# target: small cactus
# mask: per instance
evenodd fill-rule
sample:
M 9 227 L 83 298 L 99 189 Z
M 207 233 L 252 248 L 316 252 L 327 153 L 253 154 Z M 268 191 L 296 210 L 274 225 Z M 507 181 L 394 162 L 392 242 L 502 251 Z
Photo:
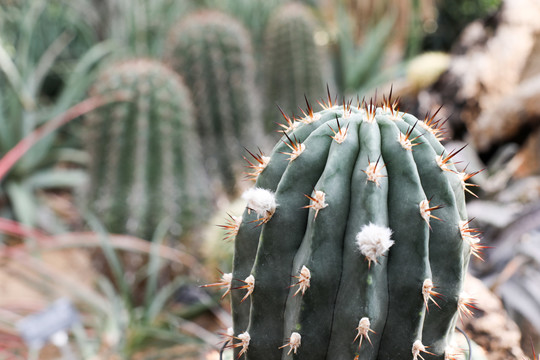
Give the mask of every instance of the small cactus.
M 267 102 L 271 108 L 266 111 L 265 127 L 268 132 L 275 127 L 275 107 L 277 103 L 285 112 L 296 112 L 298 104 L 304 103 L 304 95 L 312 97 L 318 97 L 324 93 L 323 68 L 323 63 L 321 51 L 317 47 L 314 40 L 315 33 L 317 29 L 316 20 L 308 6 L 297 2 L 283 4 L 270 18 L 265 31 L 265 36 L 263 68 Z
M 249 146 L 251 141 L 257 141 L 262 132 L 257 102 L 255 82 L 255 67 L 249 34 L 238 21 L 227 15 L 216 11 L 206 10 L 190 16 L 182 20 L 170 31 L 167 42 L 165 59 L 176 71 L 184 77 L 194 96 L 198 129 L 209 172 L 217 175 L 227 192 L 234 193 L 236 189 L 237 174 L 241 174 L 241 164 L 239 160 L 243 151 L 242 146 Z M 238 139 L 247 139 L 241 145 Z
M 178 235 L 203 222 L 202 218 L 209 212 L 209 202 L 205 176 L 202 170 L 202 160 L 194 124 L 193 109 L 189 93 L 179 76 L 160 62 L 143 59 L 138 59 L 112 64 L 102 72 L 91 90 L 92 95 L 106 97 L 121 94 L 127 101 L 113 103 L 88 114 L 86 146 L 90 154 L 90 182 L 85 201 L 87 205 L 101 220 L 109 232 L 129 234 L 150 240 L 157 225 L 165 218 L 170 218 L 172 234 Z
M 389 95 L 378 108 L 373 102 L 352 106 L 350 101 L 334 106 L 330 95 L 321 112 L 314 112 L 309 103 L 305 118 L 293 120 L 285 115 L 287 131 L 268 158 L 261 154 L 254 156 L 261 166 L 253 169 L 254 187 L 244 194 L 247 206 L 240 223 L 235 226 L 235 250 L 232 273 L 227 288 L 231 288 L 234 333 L 249 337 L 249 342 L 233 340 L 230 345 L 248 360 L 317 359 L 442 359 L 451 352 L 452 336 L 460 310 L 468 314 L 474 300 L 460 296 L 470 256 L 481 249 L 476 231 L 468 227 L 464 196 L 469 176 L 458 171 L 451 160 L 456 152 L 448 154 L 440 143 L 441 123 L 428 115 L 424 121 L 399 111 Z

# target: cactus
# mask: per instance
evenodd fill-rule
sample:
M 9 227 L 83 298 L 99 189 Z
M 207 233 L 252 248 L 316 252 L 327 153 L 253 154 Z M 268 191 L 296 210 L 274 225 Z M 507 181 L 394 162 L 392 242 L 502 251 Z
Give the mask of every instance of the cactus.
M 271 17 L 265 31 L 264 68 L 266 96 L 268 105 L 272 107 L 265 112 L 272 115 L 265 117 L 265 127 L 267 131 L 273 129 L 275 125 L 275 104 L 279 104 L 285 112 L 292 112 L 298 110 L 297 105 L 302 103 L 305 95 L 312 97 L 320 97 L 324 92 L 322 57 L 314 41 L 314 37 L 316 30 L 316 20 L 308 6 L 300 3 L 293 2 L 281 6 Z
M 193 108 L 188 91 L 177 74 L 158 61 L 139 59 L 112 64 L 102 72 L 91 90 L 92 95 L 108 97 L 119 95 L 125 97 L 128 101 L 113 103 L 93 112 L 88 115 L 86 145 L 91 157 L 90 172 L 90 184 L 86 196 L 88 207 L 99 216 L 110 232 L 125 233 L 149 239 L 160 221 L 167 217 L 172 221 L 171 232 L 178 235 L 201 223 L 201 219 L 209 210 L 208 192 L 194 125 Z
M 388 96 L 379 108 L 372 103 L 352 106 L 351 101 L 335 107 L 330 96 L 322 111 L 315 113 L 309 104 L 304 119 L 293 120 L 285 115 L 288 129 L 269 157 L 257 152 L 251 165 L 255 186 L 244 193 L 247 206 L 242 218 L 229 224 L 229 236 L 235 237 L 235 252 L 232 273 L 225 274 L 218 284 L 231 294 L 234 328 L 227 340 L 238 356 L 244 355 L 247 360 L 311 359 L 424 359 L 452 359 L 454 327 L 461 311 L 469 315 L 473 301 L 461 292 L 470 254 L 479 256 L 482 249 L 476 231 L 469 227 L 465 206 L 465 190 L 470 191 L 468 181 L 472 174 L 458 172 L 451 160 L 459 151 L 447 153 L 439 141 L 442 137 L 441 123 L 430 115 L 423 121 L 397 110 L 397 103 Z
M 210 173 L 217 174 L 226 191 L 233 194 L 237 185 L 237 174 L 241 173 L 241 164 L 238 160 L 243 151 L 242 146 L 250 146 L 249 141 L 257 141 L 262 131 L 257 103 L 254 62 L 249 35 L 238 21 L 220 12 L 207 10 L 191 15 L 178 23 L 170 32 L 167 41 L 165 59 L 178 72 L 183 76 L 194 97 L 199 135 L 204 146 L 203 150 Z

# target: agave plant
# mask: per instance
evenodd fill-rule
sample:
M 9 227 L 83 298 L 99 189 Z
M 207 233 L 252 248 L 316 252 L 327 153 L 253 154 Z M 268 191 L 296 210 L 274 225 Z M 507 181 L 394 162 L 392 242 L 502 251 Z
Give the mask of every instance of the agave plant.
M 75 24 L 78 20 L 72 12 L 62 10 L 57 1 L 22 1 L 20 5 L 7 7 L 0 12 L 0 16 L 4 21 L 0 21 L 0 104 L 0 155 L 3 156 L 47 121 L 61 115 L 83 97 L 90 80 L 92 69 L 111 49 L 110 44 L 102 43 L 89 48 L 77 62 L 67 54 L 71 41 L 79 34 L 68 31 L 58 33 L 57 38 L 43 38 L 43 24 L 52 22 L 50 12 L 60 11 L 63 16 L 53 18 L 63 26 L 76 30 Z M 36 196 L 39 190 L 51 188 L 72 188 L 81 184 L 86 176 L 79 170 L 53 168 L 60 161 L 73 164 L 80 164 L 85 161 L 83 154 L 75 148 L 59 145 L 56 130 L 46 136 L 25 153 L 20 160 L 9 169 L 1 184 L 2 212 L 7 216 L 13 217 L 27 225 L 37 224 L 37 207 L 39 202 Z M 53 78 L 59 80 L 61 90 L 52 90 L 48 85 Z M 42 39 L 50 42 L 41 43 Z

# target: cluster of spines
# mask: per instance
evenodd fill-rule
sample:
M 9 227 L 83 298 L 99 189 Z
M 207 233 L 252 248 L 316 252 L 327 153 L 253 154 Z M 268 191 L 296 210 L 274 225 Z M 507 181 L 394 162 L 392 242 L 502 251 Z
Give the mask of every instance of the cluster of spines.
M 394 243 L 390 238 L 392 231 L 388 228 L 380 227 L 370 224 L 362 229 L 357 235 L 358 248 L 369 263 L 378 263 L 377 259 L 385 254 Z M 292 162 L 301 155 L 306 146 L 293 136 L 292 138 L 287 134 L 302 124 L 310 124 L 318 114 L 314 114 L 313 109 L 306 98 L 307 110 L 302 110 L 304 118 L 288 117 L 280 107 L 281 113 L 286 123 L 282 124 L 283 142 L 292 152 L 283 154 L 288 155 L 288 161 Z M 258 215 L 257 224 L 269 222 L 277 207 L 272 192 L 264 189 L 254 188 L 244 194 L 248 210 L 255 211 Z M 439 110 L 433 115 L 426 115 L 425 121 L 419 121 L 413 125 L 398 140 L 404 149 L 412 151 L 413 146 L 418 145 L 417 141 L 423 134 L 410 138 L 418 122 L 438 140 L 442 139 L 444 122 L 434 119 Z M 460 222 L 459 229 L 462 238 L 469 246 L 470 254 L 480 259 L 484 247 L 480 242 L 480 232 L 469 227 L 470 220 Z M 471 192 L 468 186 L 477 186 L 465 182 L 482 170 L 470 174 L 453 170 L 455 164 L 450 161 L 462 148 L 446 154 L 442 153 L 436 160 L 441 170 L 457 174 L 463 185 L 463 190 Z M 245 301 L 255 291 L 255 278 L 251 274 L 245 279 L 232 279 L 232 273 L 223 277 L 221 282 L 205 286 L 220 286 L 226 290 L 226 294 L 230 293 L 232 281 L 235 280 L 245 284 L 232 290 L 243 289 L 247 291 L 241 301 Z M 252 171 L 247 175 L 249 179 L 255 181 L 264 170 L 270 159 L 259 150 L 257 154 L 248 151 L 257 164 L 244 157 Z M 304 265 L 294 277 L 298 281 L 289 287 L 297 289 L 292 296 L 304 295 L 311 285 L 311 271 Z M 432 279 L 426 278 L 422 285 L 422 295 L 427 312 L 431 301 L 435 306 L 440 307 L 435 298 L 445 297 L 436 291 Z M 314 209 L 314 222 L 318 212 L 329 206 L 325 201 L 325 193 L 319 190 L 313 189 L 313 194 L 304 194 L 311 203 L 303 208 Z M 362 317 L 359 321 L 354 342 L 359 341 L 359 351 L 365 338 L 371 344 L 370 333 L 377 334 L 370 327 L 370 318 Z M 475 308 L 475 299 L 463 292 L 459 295 L 457 311 L 460 317 L 464 316 L 471 317 Z M 228 336 L 229 348 L 241 348 L 238 357 L 246 353 L 249 347 L 250 337 L 247 331 L 236 336 Z M 403 114 L 399 112 L 398 100 L 392 100 L 391 94 L 387 97 L 383 97 L 382 112 L 395 120 L 402 119 Z M 430 219 L 442 220 L 431 213 L 443 206 L 430 204 L 431 199 L 425 199 L 419 205 L 420 215 L 431 229 Z M 380 165 L 378 158 L 375 162 L 369 161 L 368 167 L 363 171 L 366 175 L 366 181 L 371 181 L 378 185 L 381 177 L 387 177 L 379 171 L 386 165 Z M 329 90 L 327 100 L 322 99 L 318 102 L 325 111 L 342 105 L 344 117 L 350 112 L 352 102 L 343 100 L 341 105 L 337 104 L 337 98 L 332 99 Z M 373 100 L 367 101 L 358 101 L 357 109 L 362 110 L 367 122 L 375 121 L 377 107 Z M 291 335 L 279 349 L 289 347 L 288 354 L 299 351 L 301 343 L 301 336 L 299 332 L 292 332 Z M 411 351 L 414 359 L 424 359 L 422 353 L 435 355 L 427 350 L 429 347 L 422 344 L 421 340 L 416 340 L 412 345 Z M 342 128 L 336 116 L 337 129 L 330 128 L 333 133 L 332 139 L 338 143 L 342 142 L 347 132 L 347 127 Z M 456 359 L 464 352 L 454 346 L 449 346 L 445 352 L 445 359 Z M 229 229 L 227 240 L 231 233 L 237 234 L 240 222 L 231 225 L 230 221 L 222 227 Z M 374 245 L 367 240 L 370 236 L 378 237 Z M 378 229 L 365 229 L 373 226 Z M 362 234 L 369 231 L 370 235 Z

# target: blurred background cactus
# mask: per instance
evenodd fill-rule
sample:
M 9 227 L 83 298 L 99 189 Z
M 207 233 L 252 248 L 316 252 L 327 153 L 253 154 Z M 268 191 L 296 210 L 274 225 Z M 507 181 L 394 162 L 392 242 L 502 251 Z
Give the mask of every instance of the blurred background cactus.
M 159 223 L 166 219 L 170 220 L 171 232 L 176 236 L 186 233 L 196 225 L 200 225 L 209 213 L 212 194 L 206 182 L 200 145 L 195 128 L 194 110 L 189 92 L 177 74 L 157 61 L 139 59 L 111 65 L 100 74 L 90 92 L 93 96 L 108 97 L 120 96 L 126 100 L 104 106 L 88 114 L 86 144 L 91 160 L 89 168 L 90 180 L 89 189 L 84 200 L 90 210 L 102 220 L 107 230 L 113 233 L 129 234 L 149 240 Z
M 266 26 L 264 41 L 264 54 L 261 67 L 264 73 L 265 99 L 267 106 L 265 113 L 265 128 L 268 133 L 275 129 L 279 118 L 277 111 L 277 104 L 287 113 L 299 113 L 298 105 L 305 103 L 304 95 L 318 100 L 325 92 L 325 85 L 328 81 L 325 77 L 324 65 L 328 62 L 323 52 L 315 43 L 315 36 L 319 28 L 318 22 L 311 8 L 301 3 L 292 2 L 283 5 L 273 12 Z
M 251 148 L 262 135 L 258 90 L 255 83 L 255 68 L 250 35 L 238 21 L 228 15 L 215 11 L 206 10 L 190 16 L 180 21 L 169 33 L 166 48 L 165 59 L 175 70 L 185 78 L 186 83 L 192 92 L 195 105 L 196 122 L 206 166 L 210 174 L 221 183 L 224 190 L 232 195 L 236 192 L 241 171 L 241 157 L 243 153 L 243 147 Z

